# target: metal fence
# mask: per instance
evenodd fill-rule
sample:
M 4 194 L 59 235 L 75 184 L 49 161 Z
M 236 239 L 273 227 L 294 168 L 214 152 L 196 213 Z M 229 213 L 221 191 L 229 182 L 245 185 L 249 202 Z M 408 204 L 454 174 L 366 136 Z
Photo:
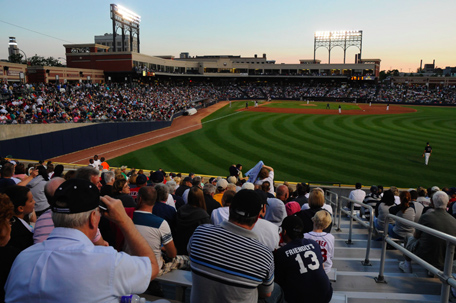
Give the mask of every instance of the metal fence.
M 374 228 L 374 220 L 373 222 L 374 214 L 374 210 L 371 205 L 365 204 L 342 196 L 338 198 L 340 212 L 339 215 L 339 223 L 341 219 L 341 213 L 344 213 L 350 217 L 349 238 L 346 242 L 348 244 L 353 244 L 352 239 L 353 220 L 355 220 L 364 227 L 368 229 L 368 237 L 366 251 L 365 260 L 360 263 L 365 266 L 371 266 L 369 259 L 370 251 L 371 247 L 372 235 Z M 369 211 L 370 215 L 369 222 L 364 221 L 359 217 L 354 214 L 354 210 L 355 204 L 361 206 L 365 208 Z M 349 206 L 350 204 L 350 211 L 345 210 L 342 206 L 345 200 Z
M 341 206 L 339 203 L 339 198 L 337 193 L 328 190 L 324 193 L 326 193 L 325 201 L 329 203 L 328 204 L 332 205 L 334 210 L 335 210 L 334 215 L 334 224 L 336 227 L 336 231 L 341 231 L 340 227 L 341 223 Z
M 442 283 L 441 292 L 441 298 L 440 302 L 448 302 L 449 298 L 450 286 L 456 288 L 456 281 L 452 275 L 452 270 L 456 241 L 456 237 L 444 233 L 417 223 L 408 220 L 394 215 L 388 214 L 386 222 L 388 222 L 388 218 L 392 218 L 397 222 L 401 222 L 401 224 L 406 225 L 444 240 L 446 241 L 446 252 L 443 272 L 442 271 L 425 261 L 408 250 L 404 247 L 394 242 L 388 234 L 388 226 L 386 223 L 385 225 L 379 274 L 375 281 L 378 283 L 386 283 L 384 276 L 384 272 L 386 256 L 386 248 L 388 244 L 402 252 L 403 254 L 411 259 L 439 278 Z

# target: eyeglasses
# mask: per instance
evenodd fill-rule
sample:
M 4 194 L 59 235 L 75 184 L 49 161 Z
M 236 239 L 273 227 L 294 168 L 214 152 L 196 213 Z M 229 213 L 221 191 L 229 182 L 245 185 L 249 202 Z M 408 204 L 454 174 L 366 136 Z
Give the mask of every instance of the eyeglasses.
M 9 223 L 11 227 L 16 221 L 15 217 L 11 217 L 9 220 Z

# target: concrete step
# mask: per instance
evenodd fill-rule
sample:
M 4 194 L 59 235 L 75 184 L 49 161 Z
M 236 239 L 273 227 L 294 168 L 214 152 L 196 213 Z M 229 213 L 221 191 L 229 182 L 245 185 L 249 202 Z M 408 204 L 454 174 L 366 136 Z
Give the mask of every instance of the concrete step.
M 392 303 L 408 303 L 417 302 L 436 303 L 440 302 L 440 295 L 407 294 L 389 293 L 373 293 L 345 292 L 340 292 L 347 296 L 347 303 L 363 303 L 367 302 L 372 303 L 381 303 L 385 302 Z

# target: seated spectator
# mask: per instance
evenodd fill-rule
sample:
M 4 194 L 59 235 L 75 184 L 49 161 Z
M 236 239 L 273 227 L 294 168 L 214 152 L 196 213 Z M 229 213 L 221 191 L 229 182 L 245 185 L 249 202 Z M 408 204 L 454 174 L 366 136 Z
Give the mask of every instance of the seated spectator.
M 430 200 L 427 196 L 427 191 L 426 189 L 422 187 L 418 187 L 417 189 L 418 195 L 417 202 L 421 203 L 424 207 L 428 207 L 430 204 Z
M 176 180 L 175 182 L 174 179 L 169 181 L 165 184 L 169 187 L 169 192 L 171 195 L 174 201 L 174 205 L 177 211 L 181 206 L 185 205 L 185 203 L 181 196 L 177 196 L 175 193 L 177 186 Z M 177 179 L 177 178 L 178 177 L 174 178 Z
M 305 203 L 308 203 L 308 199 L 307 199 L 306 195 L 309 191 L 309 187 L 307 184 L 303 183 L 299 183 L 296 185 L 296 189 L 297 197 L 292 201 L 295 201 L 299 203 L 301 208 Z
M 362 189 L 362 184 L 360 183 L 356 183 L 355 186 L 355 190 L 352 190 L 350 193 L 348 198 L 357 202 L 363 202 L 366 195 L 365 191 L 363 190 Z M 360 210 L 360 205 L 355 203 L 354 208 L 355 212 L 356 211 Z M 349 202 L 347 206 L 350 208 L 352 202 Z
M 176 209 L 173 207 L 167 204 L 169 193 L 169 187 L 162 183 L 155 185 L 155 189 L 157 193 L 157 200 L 154 206 L 152 213 L 166 220 L 168 223 L 174 235 L 176 224 Z
M 102 185 L 100 181 L 100 174 L 99 170 L 92 167 L 86 166 L 78 168 L 75 174 L 74 178 L 87 180 L 96 185 L 99 190 L 101 189 Z
M 5 193 L 14 205 L 14 210 L 15 214 L 11 232 L 11 238 L 7 245 L 13 246 L 21 251 L 33 245 L 33 228 L 30 224 L 29 214 L 34 213 L 35 202 L 32 194 L 29 188 L 21 186 L 15 185 L 6 188 Z
M 130 194 L 130 188 L 126 179 L 119 179 L 115 181 L 114 180 L 113 186 L 111 198 L 112 196 L 112 198 L 121 200 L 124 207 L 136 207 L 136 204 L 133 199 L 129 194 Z
M 275 280 L 282 288 L 284 292 L 286 302 L 291 303 L 303 302 L 304 297 L 306 302 L 319 303 L 327 303 L 331 301 L 333 290 L 328 277 L 323 267 L 323 260 L 320 245 L 313 240 L 307 239 L 303 239 L 304 226 L 301 220 L 295 216 L 290 216 L 285 218 L 282 224 L 282 233 L 284 241 L 286 245 L 280 248 L 274 253 L 275 272 Z
M 62 177 L 63 177 L 64 166 L 59 164 L 55 166 L 54 173 L 51 178 Z
M 219 179 L 217 182 L 216 192 L 213 197 L 213 199 L 217 201 L 221 206 L 223 206 L 221 201 L 224 193 L 227 189 L 228 183 L 225 179 Z
M 401 200 L 399 196 L 400 193 L 399 192 L 398 188 L 395 186 L 391 186 L 390 189 L 391 191 L 394 195 L 395 201 L 395 205 L 399 205 L 401 204 Z
M 8 162 L 7 162 L 2 165 L 2 166 L 0 170 L 1 175 L 0 182 L 0 193 L 3 193 L 5 189 L 6 188 L 10 186 L 16 185 L 16 183 L 12 178 L 14 174 L 14 165 Z
M 387 225 L 394 222 L 393 220 L 389 218 L 386 222 L 386 218 L 389 213 L 389 209 L 393 206 L 395 201 L 394 195 L 390 190 L 386 190 L 388 191 L 385 191 L 383 196 L 378 204 L 377 204 L 375 212 L 376 217 L 374 219 L 374 225 L 377 230 L 382 231 L 384 230 L 384 225 L 386 224 Z
M 327 274 L 330 273 L 333 264 L 332 259 L 334 257 L 335 239 L 333 235 L 322 231 L 332 223 L 332 219 L 329 213 L 323 210 L 320 211 L 318 211 L 312 219 L 314 226 L 313 231 L 304 234 L 304 238 L 313 240 L 317 242 L 320 246 L 322 257 L 324 264 L 324 269 Z
M 170 228 L 166 220 L 155 215 L 152 212 L 156 200 L 157 194 L 154 187 L 147 186 L 141 188 L 138 193 L 138 208 L 133 215 L 133 222 L 140 233 L 154 252 L 160 270 L 161 270 L 165 262 L 162 256 L 162 247 L 168 258 L 172 258 L 176 257 L 176 250 Z M 131 254 L 131 249 L 128 242 L 124 246 L 124 251 Z
M 305 233 L 309 232 L 313 230 L 313 223 L 312 219 L 318 211 L 322 210 L 329 211 L 325 207 L 324 191 L 320 188 L 315 188 L 311 190 L 308 201 L 309 209 L 302 210 L 295 214 L 303 221 L 304 231 Z M 332 225 L 331 223 L 328 227 L 322 231 L 329 233 L 331 232 Z
M 223 207 L 218 208 L 213 211 L 211 217 L 211 223 L 214 225 L 220 225 L 223 221 L 227 221 L 229 217 L 229 207 L 233 198 L 236 193 L 235 191 L 231 190 L 227 191 L 229 190 L 225 191 L 223 195 L 222 200 Z
M 103 185 L 100 191 L 100 195 L 103 196 L 107 195 L 110 196 L 113 194 L 113 185 L 115 181 L 115 176 L 114 172 L 110 171 L 106 171 L 108 172 L 104 172 L 103 175 L 105 185 Z
M 206 208 L 203 191 L 199 187 L 195 186 L 190 189 L 188 195 L 188 203 L 181 207 L 177 210 L 175 241 L 178 255 L 188 255 L 187 250 L 187 245 L 190 238 L 197 227 L 202 224 L 210 223 L 210 218 L 206 210 Z
M 441 270 L 443 270 L 445 259 L 447 241 L 442 239 L 441 239 L 419 230 L 416 230 L 413 236 L 407 238 L 406 243 L 406 248 L 413 253 L 427 262 Z M 427 212 L 422 215 L 419 221 L 420 224 L 455 237 L 456 235 L 456 221 L 446 210 L 449 199 L 447 194 L 442 191 L 437 191 L 432 197 L 432 203 L 434 206 L 434 211 Z M 411 259 L 404 255 L 405 261 L 399 262 L 399 267 L 403 272 L 410 273 L 412 272 Z
M 203 190 L 205 200 L 206 208 L 207 213 L 211 216 L 213 211 L 214 210 L 221 207 L 221 206 L 217 201 L 213 199 L 213 195 L 215 194 L 215 186 L 210 183 L 208 183 L 204 185 Z M 222 198 L 222 205 L 223 203 L 223 196 Z
M 255 190 L 261 198 L 261 208 L 258 219 L 255 225 L 252 230 L 258 237 L 258 241 L 263 244 L 269 248 L 271 252 L 275 251 L 279 246 L 280 239 L 279 228 L 278 226 L 262 218 L 265 216 L 267 205 L 267 194 L 260 190 Z
M 417 224 L 423 212 L 424 207 L 421 203 L 417 202 L 418 195 L 416 190 L 411 190 L 410 192 L 411 198 L 410 207 L 413 207 L 415 211 L 415 221 Z
M 378 193 L 378 187 L 374 185 L 370 187 L 370 193 L 365 196 L 363 203 L 372 206 L 375 210 L 375 207 L 380 200 L 381 198 Z M 361 207 L 360 217 L 364 217 L 363 216 L 368 220 L 370 219 L 370 213 L 368 209 L 363 207 Z
M 190 188 L 192 185 L 192 179 L 189 177 L 185 177 L 182 181 L 180 185 L 176 190 L 175 194 L 182 197 L 183 194 L 185 190 Z
M 12 246 L 7 245 L 11 237 L 11 226 L 14 222 L 13 215 L 14 217 L 14 206 L 7 195 L 3 194 L 0 194 L 0 260 L 1 258 L 0 267 L 0 302 L 4 302 L 5 298 L 5 294 L 4 287 L 12 265 L 15 259 L 20 252 L 20 250 Z
M 268 198 L 268 204 L 264 218 L 269 221 L 278 226 L 279 226 L 285 217 L 287 216 L 285 204 L 288 198 L 288 188 L 284 185 L 280 185 L 277 189 L 277 198 Z
M 135 256 L 131 256 L 125 253 L 119 253 L 111 247 L 94 246 L 90 241 L 96 234 L 101 214 L 99 209 L 100 199 L 98 189 L 89 181 L 77 179 L 72 179 L 62 184 L 55 193 L 52 209 L 55 227 L 50 236 L 45 242 L 37 244 L 20 254 L 16 259 L 5 287 L 6 293 L 6 301 L 17 302 L 29 302 L 36 301 L 37 293 L 48 302 L 61 302 L 64 296 L 64 301 L 73 302 L 117 302 L 121 296 L 133 293 L 143 293 L 147 288 L 149 284 L 158 274 L 158 265 L 154 253 L 136 229 L 132 221 L 126 213 L 120 201 L 106 196 L 101 198 L 108 211 L 102 215 L 118 225 Z M 57 284 L 59 292 L 55 290 Z
M 401 191 L 400 196 L 401 204 L 393 207 L 389 208 L 389 213 L 408 220 L 414 222 L 415 220 L 415 209 L 410 206 L 411 196 L 408 191 Z M 390 237 L 400 239 L 404 239 L 414 233 L 414 228 L 410 226 L 397 221 L 396 224 L 389 223 L 388 233 Z

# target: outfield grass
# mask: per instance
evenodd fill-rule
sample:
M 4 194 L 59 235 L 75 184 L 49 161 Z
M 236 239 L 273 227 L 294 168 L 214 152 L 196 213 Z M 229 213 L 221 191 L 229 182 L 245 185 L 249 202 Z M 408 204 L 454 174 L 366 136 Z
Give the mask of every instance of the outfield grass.
M 360 110 L 359 106 L 355 104 L 351 103 L 339 102 L 340 103 L 332 102 L 314 102 L 310 101 L 308 105 L 306 101 L 302 102 L 290 101 L 283 101 L 281 102 L 277 102 L 267 103 L 261 106 L 264 107 L 277 108 L 292 108 L 301 109 L 305 108 L 318 109 L 326 109 L 327 104 L 330 104 L 330 109 L 338 109 L 340 104 L 342 110 Z
M 332 182 L 346 184 L 360 182 L 365 185 L 380 184 L 385 186 L 414 187 L 420 185 L 428 187 L 433 185 L 446 186 L 456 186 L 456 175 L 454 171 L 456 164 L 456 143 L 454 137 L 456 133 L 456 108 L 424 107 L 412 107 L 418 110 L 414 113 L 391 115 L 317 115 L 283 114 L 252 112 L 236 112 L 235 109 L 246 107 L 245 102 L 232 102 L 232 108 L 226 106 L 203 120 L 203 129 L 128 154 L 108 161 L 113 166 L 127 165 L 132 167 L 156 170 L 161 167 L 166 171 L 194 172 L 202 174 L 226 176 L 230 165 L 238 163 L 244 164 L 244 173 L 260 160 L 275 169 L 277 180 L 316 182 Z M 427 140 L 432 145 L 433 151 L 428 167 L 424 165 L 423 151 Z

